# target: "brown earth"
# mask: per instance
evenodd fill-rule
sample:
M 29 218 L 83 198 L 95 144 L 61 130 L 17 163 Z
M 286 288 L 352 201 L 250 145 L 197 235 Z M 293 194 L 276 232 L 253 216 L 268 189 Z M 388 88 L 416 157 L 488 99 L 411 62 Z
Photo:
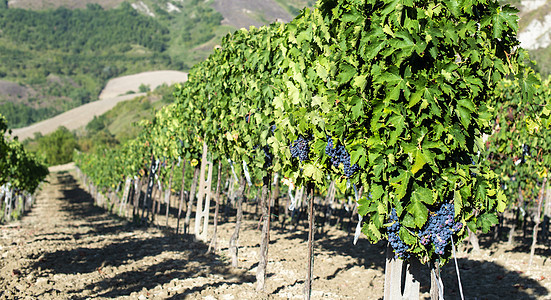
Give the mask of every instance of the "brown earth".
M 6 100 L 13 101 L 14 99 L 23 98 L 27 98 L 30 94 L 34 92 L 32 89 L 13 82 L 2 80 L 0 80 L 0 94 Z
M 49 184 L 44 185 L 31 212 L 19 222 L 0 227 L 0 299 L 106 299 L 110 298 L 141 299 L 279 299 L 302 298 L 306 265 L 307 233 L 301 223 L 296 230 L 291 227 L 284 228 L 276 221 L 271 234 L 266 292 L 255 292 L 255 278 L 259 247 L 258 220 L 252 213 L 247 213 L 240 239 L 240 267 L 234 270 L 229 264 L 228 241 L 234 227 L 231 217 L 220 225 L 218 254 L 205 254 L 207 246 L 190 238 L 172 234 L 175 218 L 170 218 L 169 227 L 140 227 L 93 205 L 91 197 L 78 183 L 73 172 L 62 171 L 49 176 Z M 459 269 L 466 299 L 551 299 L 551 271 L 548 245 L 538 248 L 534 266 L 528 270 L 528 255 L 522 242 L 510 247 L 495 242 L 476 255 L 468 252 L 469 247 L 462 247 L 458 254 Z M 381 299 L 383 294 L 384 268 L 384 244 L 371 245 L 363 238 L 353 247 L 351 234 L 330 227 L 325 233 L 316 235 L 313 291 L 312 299 Z M 446 299 L 459 299 L 454 265 L 451 263 L 443 268 Z M 425 271 L 421 279 L 423 298 L 428 298 L 428 276 Z M 158 223 L 165 224 L 165 217 L 158 217 Z

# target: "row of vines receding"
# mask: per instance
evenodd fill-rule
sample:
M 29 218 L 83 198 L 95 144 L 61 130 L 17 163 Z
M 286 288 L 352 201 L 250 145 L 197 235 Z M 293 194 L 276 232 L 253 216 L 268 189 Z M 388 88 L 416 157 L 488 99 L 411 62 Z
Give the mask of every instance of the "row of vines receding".
M 6 119 L 0 113 L 0 214 L 0 223 L 11 221 L 20 218 L 24 213 L 30 209 L 34 201 L 33 195 L 41 183 L 48 174 L 48 169 L 32 153 L 28 152 L 18 140 L 18 139 L 11 136 L 11 132 L 8 128 Z
M 549 164 L 549 81 L 544 81 L 528 67 L 528 57 L 516 39 L 517 23 L 516 10 L 493 1 L 322 1 L 313 10 L 305 9 L 291 22 L 238 31 L 226 37 L 210 57 L 192 68 L 187 82 L 176 87 L 174 103 L 157 112 L 154 120 L 142 122 L 143 130 L 139 137 L 114 149 L 102 149 L 94 153 L 76 155 L 77 164 L 97 191 L 130 195 L 129 190 L 146 190 L 142 205 L 138 196 L 132 216 L 145 221 L 156 204 L 150 200 L 155 190 L 179 190 L 178 221 L 185 211 L 183 233 L 189 233 L 192 206 L 196 205 L 195 237 L 206 240 L 212 185 L 216 181 L 215 225 L 218 219 L 220 180 L 227 180 L 233 207 L 237 207 L 236 230 L 230 244 L 236 266 L 242 196 L 253 191 L 259 195 L 264 227 L 261 240 L 263 258 L 267 255 L 271 209 L 279 194 L 280 183 L 284 181 L 294 208 L 303 199 L 307 202 L 310 228 L 307 291 L 308 298 L 313 260 L 312 248 L 316 196 L 333 195 L 337 191 L 354 199 L 352 208 L 358 219 L 356 241 L 361 231 L 370 242 L 389 241 L 388 263 L 425 264 L 434 270 L 450 260 L 455 247 L 470 234 L 489 231 L 500 219 L 506 209 L 519 209 L 531 201 L 541 208 L 547 183 Z M 397 278 L 386 278 L 399 286 L 384 292 L 387 297 L 402 292 Z M 258 275 L 259 289 L 263 289 L 265 274 Z M 265 261 L 257 269 L 265 273 Z

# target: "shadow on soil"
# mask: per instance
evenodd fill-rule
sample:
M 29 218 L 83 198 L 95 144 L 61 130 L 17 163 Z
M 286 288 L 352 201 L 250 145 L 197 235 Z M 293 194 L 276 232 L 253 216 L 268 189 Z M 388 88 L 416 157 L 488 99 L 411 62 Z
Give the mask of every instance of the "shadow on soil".
M 90 230 L 80 236 L 114 235 L 123 232 L 136 232 L 136 236 L 122 238 L 116 242 L 100 248 L 88 247 L 45 254 L 41 260 L 33 267 L 57 273 L 69 274 L 99 272 L 110 267 L 117 267 L 149 257 L 157 256 L 167 252 L 186 252 L 186 259 L 169 259 L 142 269 L 129 269 L 115 276 L 104 276 L 99 282 L 91 283 L 84 289 L 94 290 L 101 297 L 115 297 L 129 294 L 168 283 L 175 278 L 183 279 L 211 274 L 220 275 L 223 279 L 210 283 L 180 291 L 172 299 L 178 299 L 188 294 L 232 282 L 253 282 L 255 277 L 245 274 L 246 270 L 234 270 L 225 263 L 221 262 L 221 257 L 205 254 L 207 246 L 202 243 L 196 243 L 165 232 L 162 237 L 140 238 L 139 233 L 145 229 L 117 219 L 105 210 L 94 205 L 91 196 L 85 191 L 79 188 L 76 182 L 70 174 L 63 173 L 59 175 L 61 183 L 70 188 L 63 190 L 66 204 L 63 208 L 75 219 L 84 219 L 88 221 Z M 550 293 L 537 281 L 529 278 L 521 273 L 508 270 L 493 262 L 472 260 L 461 258 L 458 262 L 466 299 L 488 299 L 511 297 L 515 299 L 537 299 Z M 328 231 L 323 234 L 316 235 L 316 248 L 321 248 L 337 255 L 350 256 L 366 268 L 376 268 L 384 271 L 386 245 L 382 243 L 371 245 L 364 239 L 360 239 L 357 245 L 352 245 L 353 237 L 335 236 Z M 442 271 L 446 299 L 460 299 L 457 276 L 455 272 L 455 267 L 451 261 Z M 286 239 L 297 239 L 307 243 L 307 231 L 300 225 L 300 229 L 290 230 L 280 229 L 279 234 L 283 233 Z M 421 292 L 428 292 L 430 288 L 430 278 L 428 268 L 422 266 L 421 285 Z M 337 270 L 326 279 L 335 278 L 339 273 L 355 265 L 347 265 Z
M 181 291 L 181 296 L 209 287 L 214 287 L 231 282 L 252 282 L 255 277 L 245 275 L 243 270 L 235 271 L 222 262 L 220 257 L 210 254 L 206 254 L 207 247 L 204 243 L 191 242 L 180 237 L 167 233 L 160 237 L 148 237 L 142 234 L 146 229 L 116 218 L 105 210 L 94 205 L 92 197 L 85 191 L 79 188 L 76 182 L 69 173 L 58 174 L 64 195 L 62 199 L 66 201 L 61 209 L 71 214 L 70 219 L 87 221 L 86 227 L 91 228 L 84 233 L 80 233 L 75 239 L 113 235 L 120 233 L 136 233 L 115 240 L 110 244 L 95 248 L 93 243 L 74 249 L 46 253 L 30 268 L 40 268 L 45 271 L 54 274 L 86 274 L 95 272 L 99 273 L 100 280 L 86 286 L 83 290 L 92 290 L 100 297 L 115 297 L 129 294 L 140 291 L 144 288 L 149 289 L 168 283 L 175 278 L 183 279 L 211 274 L 216 274 L 224 278 L 214 283 Z M 124 265 L 144 259 L 165 255 L 156 264 L 125 269 Z M 107 270 L 112 267 L 122 267 L 123 272 L 110 277 Z M 185 258 L 173 259 L 165 256 L 171 252 L 183 253 Z M 47 235 L 37 239 L 51 239 Z M 71 299 L 84 299 L 89 297 L 84 297 Z M 83 291 L 72 291 L 79 294 Z

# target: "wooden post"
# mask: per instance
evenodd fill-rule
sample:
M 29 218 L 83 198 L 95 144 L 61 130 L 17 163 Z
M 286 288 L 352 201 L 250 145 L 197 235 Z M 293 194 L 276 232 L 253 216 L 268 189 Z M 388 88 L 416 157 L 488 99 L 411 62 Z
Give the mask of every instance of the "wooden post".
M 468 235 L 469 240 L 473 248 L 473 252 L 475 253 L 479 253 L 480 252 L 480 248 L 478 240 L 478 238 L 475 233 L 470 230 L 471 229 L 467 227 Z
M 245 196 L 244 191 L 246 182 L 242 177 L 237 196 L 237 208 L 236 223 L 235 227 L 234 232 L 231 237 L 229 244 L 229 251 L 232 258 L 232 267 L 237 268 L 238 266 L 238 244 L 239 234 L 243 213 L 242 207 L 243 199 Z
M 541 189 L 538 197 L 537 210 L 536 214 L 534 217 L 534 221 L 535 223 L 533 228 L 532 241 L 529 263 L 529 268 L 531 267 L 533 260 L 533 259 L 535 252 L 535 248 L 537 244 L 537 242 L 538 228 L 541 221 L 541 214 L 543 201 L 544 197 L 545 189 L 547 182 L 547 177 L 544 177 L 543 180 Z
M 207 155 L 208 149 L 205 141 L 203 144 L 203 151 L 201 163 L 201 168 L 199 178 L 199 185 L 196 210 L 195 231 L 195 239 L 202 241 L 207 241 L 208 235 L 208 226 L 211 194 L 212 174 L 213 169 L 212 162 L 207 161 Z M 207 173 L 207 178 L 205 178 L 205 173 Z
M 271 174 L 269 173 L 264 179 L 261 196 L 260 203 L 262 212 L 261 221 L 263 224 L 261 236 L 260 250 L 259 257 L 259 263 L 257 269 L 256 277 L 257 281 L 256 291 L 263 291 L 265 288 L 266 271 L 267 263 L 267 258 L 269 243 L 270 217 L 271 196 L 268 200 L 268 192 L 270 185 Z
M 275 173 L 274 175 L 274 179 L 272 183 L 273 186 L 271 196 L 270 217 L 271 218 L 271 215 L 274 214 L 277 216 L 278 220 L 281 213 L 279 201 L 279 173 Z M 271 212 L 272 206 L 273 208 L 273 212 Z M 271 223 L 271 219 L 270 220 Z
M 547 240 L 549 236 L 550 229 L 551 207 L 551 188 L 548 181 L 545 196 L 543 219 L 542 230 L 542 238 L 543 240 Z
M 126 206 L 128 201 L 129 193 L 130 191 L 131 177 L 127 177 L 125 181 L 125 185 L 123 194 L 122 198 L 120 202 L 118 214 L 121 215 L 122 213 L 123 206 Z M 125 216 L 126 218 L 126 215 Z
M 331 207 L 333 203 L 336 191 L 335 180 L 332 180 L 327 191 L 327 194 L 325 198 L 324 205 L 325 208 L 323 213 L 324 213 L 322 225 L 323 232 L 327 232 L 327 227 L 326 227 L 330 222 L 330 218 L 331 214 L 330 213 Z
M 176 234 L 180 233 L 179 232 L 179 227 L 182 209 L 184 205 L 185 189 L 185 177 L 186 163 L 185 159 L 183 160 L 182 161 L 182 180 L 180 196 L 178 208 L 178 212 L 176 230 Z
M 143 183 L 143 178 L 139 178 L 139 179 L 135 177 L 134 180 L 134 189 L 133 210 L 132 215 L 135 222 L 139 216 L 139 203 L 141 194 L 141 190 Z
M 384 291 L 384 300 L 389 300 L 400 299 L 402 295 L 401 293 L 402 273 L 403 261 L 394 257 L 394 254 L 391 246 L 388 243 L 386 254 L 385 272 Z
M 218 174 L 215 199 L 216 203 L 214 217 L 213 231 L 213 235 L 207 251 L 207 253 L 211 253 L 211 251 L 216 254 L 217 248 L 217 232 L 218 220 L 220 201 L 221 179 L 222 176 L 221 169 L 222 162 L 219 158 L 218 165 Z
M 165 201 L 166 209 L 165 213 L 166 219 L 166 227 L 168 228 L 169 213 L 170 205 L 170 199 L 172 184 L 174 167 L 175 163 L 173 160 L 172 163 L 169 179 L 168 187 L 165 192 Z
M 444 289 L 440 276 L 440 270 L 439 261 L 434 261 L 436 262 L 431 262 L 430 266 L 431 276 L 431 285 L 430 292 L 431 300 L 444 300 L 443 296 L 444 294 Z
M 197 187 L 197 182 L 199 175 L 199 168 L 195 167 L 194 171 L 194 175 L 192 183 L 190 190 L 189 199 L 187 205 L 186 216 L 184 222 L 184 234 L 189 234 L 190 221 L 191 217 L 192 209 L 195 198 L 196 191 Z
M 314 207 L 314 189 L 313 184 L 310 183 L 307 190 L 308 198 L 308 221 L 309 225 L 308 240 L 308 253 L 307 272 L 305 286 L 305 299 L 310 300 L 311 298 L 313 268 L 314 266 L 314 255 L 313 251 L 314 235 L 315 214 Z
M 144 219 L 144 213 L 145 215 L 145 219 L 149 219 L 149 213 L 151 208 L 150 203 L 152 196 L 153 188 L 155 183 L 154 183 L 156 168 L 155 163 L 156 165 L 156 163 L 154 158 L 152 154 L 151 161 L 150 170 L 148 176 L 148 181 L 146 193 L 144 201 L 144 204 L 142 212 L 142 222 Z
M 404 285 L 404 291 L 402 295 L 402 299 L 414 300 L 418 300 L 420 293 L 420 283 L 419 279 L 421 274 L 421 264 L 418 259 L 414 258 L 410 258 L 406 263 L 406 273 Z

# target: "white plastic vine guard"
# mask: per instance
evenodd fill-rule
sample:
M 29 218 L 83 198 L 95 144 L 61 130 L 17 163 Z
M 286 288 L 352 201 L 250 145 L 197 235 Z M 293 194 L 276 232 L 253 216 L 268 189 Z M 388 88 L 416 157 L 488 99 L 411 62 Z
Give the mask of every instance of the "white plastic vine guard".
M 235 167 L 234 169 L 233 161 L 230 159 L 228 159 L 228 161 L 230 164 L 233 176 L 234 176 L 235 182 L 239 181 L 238 180 L 238 178 L 235 172 Z
M 288 209 L 291 211 L 293 211 L 295 209 L 296 205 L 296 199 L 292 194 L 292 188 L 289 188 L 288 190 L 288 194 L 291 200 L 291 204 L 290 204 Z
M 250 176 L 245 160 L 243 160 L 243 168 L 246 180 L 247 180 L 247 184 L 250 186 L 248 187 L 252 186 L 252 182 Z

